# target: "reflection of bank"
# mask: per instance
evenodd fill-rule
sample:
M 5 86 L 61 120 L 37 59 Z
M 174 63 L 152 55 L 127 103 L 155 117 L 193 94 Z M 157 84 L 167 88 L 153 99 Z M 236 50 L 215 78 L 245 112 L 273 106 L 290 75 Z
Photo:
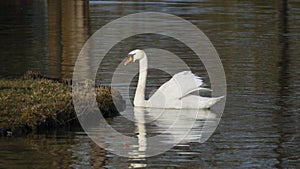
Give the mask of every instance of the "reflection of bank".
M 70 78 L 73 71 L 73 66 L 82 47 L 85 42 L 88 38 L 88 14 L 89 0 L 64 1 L 56 0 L 50 0 L 52 1 L 48 1 L 48 50 L 49 54 L 48 61 L 48 76 L 52 78 Z
M 169 150 L 179 143 L 199 142 L 202 143 L 210 137 L 218 124 L 219 118 L 209 110 L 189 110 L 167 109 L 134 108 L 133 110 L 127 110 L 126 113 L 132 113 L 134 122 L 131 121 L 122 116 L 117 117 L 111 120 L 108 126 L 105 122 L 101 121 L 99 125 L 90 127 L 87 133 L 98 145 L 115 154 L 128 157 L 132 159 L 141 160 L 147 157 L 163 153 Z

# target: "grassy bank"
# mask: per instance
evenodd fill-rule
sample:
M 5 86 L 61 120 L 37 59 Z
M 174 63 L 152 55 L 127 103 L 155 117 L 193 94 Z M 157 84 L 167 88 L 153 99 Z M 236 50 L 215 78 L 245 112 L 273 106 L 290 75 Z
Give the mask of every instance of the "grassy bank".
M 76 114 L 72 102 L 72 90 L 71 85 L 65 84 L 57 81 L 36 77 L 32 78 L 27 76 L 25 78 L 10 80 L 0 80 L 0 127 L 2 135 L 21 133 L 30 131 L 42 126 L 48 128 L 53 128 L 65 125 L 70 122 L 76 119 Z M 120 101 L 120 105 L 124 104 L 121 97 L 118 92 L 113 90 L 109 87 L 98 87 L 96 89 L 97 101 L 100 109 L 104 116 L 107 117 L 118 115 L 118 112 L 112 100 L 112 96 L 115 99 Z

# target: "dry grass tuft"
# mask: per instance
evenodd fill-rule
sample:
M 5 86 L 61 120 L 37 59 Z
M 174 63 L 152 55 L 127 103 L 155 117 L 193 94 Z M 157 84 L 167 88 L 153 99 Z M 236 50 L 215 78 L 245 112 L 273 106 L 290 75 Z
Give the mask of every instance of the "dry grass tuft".
M 73 119 L 76 119 L 76 114 L 72 102 L 72 89 L 70 85 L 66 85 L 52 80 L 44 79 L 38 73 L 30 72 L 25 75 L 23 79 L 7 80 L 0 80 L 0 129 L 8 129 L 12 131 L 18 128 L 26 126 L 28 128 L 33 129 L 38 126 L 42 125 L 47 126 L 56 126 L 63 125 L 67 122 Z M 119 93 L 109 87 L 97 87 L 96 89 L 97 101 L 100 109 L 104 116 L 106 117 L 118 115 L 118 112 L 113 102 L 112 96 L 115 100 L 119 101 L 122 108 L 124 102 Z

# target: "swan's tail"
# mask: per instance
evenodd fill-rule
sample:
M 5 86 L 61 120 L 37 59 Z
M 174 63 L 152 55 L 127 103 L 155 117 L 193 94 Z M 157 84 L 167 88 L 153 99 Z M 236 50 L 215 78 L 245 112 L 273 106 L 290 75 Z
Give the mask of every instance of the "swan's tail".
M 211 107 L 223 98 L 225 97 L 223 96 L 215 98 L 210 98 L 210 99 L 207 104 L 207 107 L 205 108 L 210 108 Z
M 224 96 L 213 98 L 209 97 L 205 97 L 193 95 L 189 95 L 181 99 L 182 103 L 182 108 L 191 109 L 207 109 L 211 107 L 223 98 Z

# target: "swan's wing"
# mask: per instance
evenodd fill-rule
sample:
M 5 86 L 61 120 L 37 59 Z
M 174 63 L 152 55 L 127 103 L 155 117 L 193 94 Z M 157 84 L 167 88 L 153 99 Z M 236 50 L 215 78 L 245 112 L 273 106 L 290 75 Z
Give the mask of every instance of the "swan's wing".
M 199 88 L 191 89 L 193 90 L 186 92 L 188 93 L 183 94 L 182 97 L 179 98 L 182 98 L 188 95 L 189 94 L 199 95 L 200 92 L 212 92 L 212 90 L 208 88 L 207 88 L 197 87 Z
M 165 98 L 172 99 L 179 99 L 191 93 L 204 88 L 200 88 L 201 85 L 203 85 L 203 82 L 201 78 L 195 75 L 190 71 L 184 71 L 174 75 L 170 80 L 165 83 L 152 95 L 150 99 L 158 98 L 162 96 L 163 94 Z

